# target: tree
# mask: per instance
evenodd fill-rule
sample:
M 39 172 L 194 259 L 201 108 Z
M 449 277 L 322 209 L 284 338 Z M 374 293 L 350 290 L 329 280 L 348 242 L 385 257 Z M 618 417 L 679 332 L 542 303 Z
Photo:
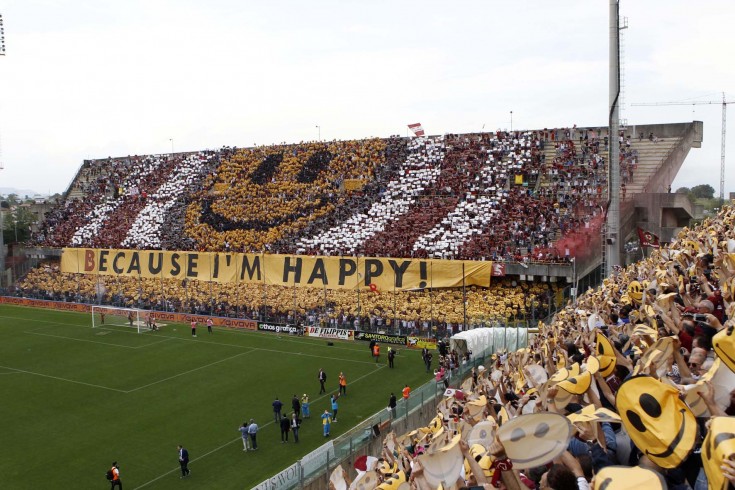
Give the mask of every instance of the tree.
M 678 194 L 688 194 L 690 193 L 690 189 L 687 187 L 681 187 L 674 191 Z
M 703 185 L 698 185 L 691 188 L 692 195 L 696 198 L 711 199 L 714 197 L 715 189 L 711 186 L 707 184 L 701 184 Z
M 6 244 L 27 241 L 30 237 L 30 227 L 37 219 L 36 215 L 31 211 L 29 206 L 25 205 L 10 206 L 10 202 L 3 201 L 4 223 L 3 237 Z M 7 207 L 4 206 L 6 203 Z

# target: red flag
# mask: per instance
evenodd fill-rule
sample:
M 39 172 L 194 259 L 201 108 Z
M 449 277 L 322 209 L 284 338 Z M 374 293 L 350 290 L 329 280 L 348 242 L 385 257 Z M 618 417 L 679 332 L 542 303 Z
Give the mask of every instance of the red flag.
M 492 266 L 491 276 L 496 277 L 501 277 L 505 276 L 505 263 L 498 262 L 494 262 L 493 261 Z
M 413 132 L 415 136 L 424 136 L 425 133 L 422 127 L 421 123 L 415 123 L 413 124 L 409 124 L 408 127 Z
M 648 247 L 659 248 L 660 244 L 659 243 L 659 237 L 651 232 L 641 229 L 643 228 L 638 228 L 637 231 L 641 247 Z

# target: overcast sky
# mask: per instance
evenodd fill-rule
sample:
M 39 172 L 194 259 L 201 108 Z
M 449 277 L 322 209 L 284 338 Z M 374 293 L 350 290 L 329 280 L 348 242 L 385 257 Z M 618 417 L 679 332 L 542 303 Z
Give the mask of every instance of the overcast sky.
M 64 191 L 84 159 L 137 154 L 178 151 L 317 139 L 320 125 L 322 139 L 345 139 L 406 134 L 407 123 L 421 122 L 429 134 L 510 128 L 510 110 L 515 129 L 608 124 L 608 1 L 423 1 L 135 0 L 0 0 L 0 13 L 4 18 L 7 55 L 0 58 L 0 142 L 4 169 L 0 173 L 0 187 L 32 189 L 43 193 Z M 623 1 L 620 9 L 630 25 L 624 35 L 626 119 L 632 124 L 704 120 L 703 148 L 691 151 L 673 187 L 707 183 L 719 191 L 721 106 L 631 107 L 631 102 L 720 100 L 723 90 L 735 101 L 735 36 L 729 33 L 735 13 L 735 1 Z M 735 191 L 735 165 L 728 164 L 725 192 Z M 728 163 L 735 157 L 735 127 L 728 136 Z

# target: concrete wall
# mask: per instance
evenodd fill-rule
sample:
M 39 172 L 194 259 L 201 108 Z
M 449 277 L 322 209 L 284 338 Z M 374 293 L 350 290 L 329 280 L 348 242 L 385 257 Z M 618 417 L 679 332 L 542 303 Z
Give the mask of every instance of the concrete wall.
M 626 209 L 626 213 L 622 214 L 621 228 L 625 242 L 638 239 L 637 232 L 638 227 L 656 234 L 662 242 L 670 242 L 683 227 L 688 225 L 690 221 L 695 215 L 695 206 L 686 195 L 673 193 L 645 193 L 636 196 Z

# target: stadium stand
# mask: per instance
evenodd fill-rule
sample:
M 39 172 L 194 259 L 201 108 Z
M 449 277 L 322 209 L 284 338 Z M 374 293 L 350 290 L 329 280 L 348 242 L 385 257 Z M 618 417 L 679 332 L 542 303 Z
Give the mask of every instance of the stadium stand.
M 85 162 L 65 199 L 51 214 L 35 239 L 36 245 L 142 248 L 175 248 L 328 255 L 352 255 L 509 260 L 539 260 L 566 256 L 554 241 L 583 229 L 585 223 L 600 212 L 605 168 L 597 136 L 575 147 L 575 130 L 481 133 L 433 137 L 314 142 L 186 154 L 133 157 Z
M 610 140 L 603 130 L 575 127 L 532 131 L 456 134 L 442 136 L 280 144 L 244 149 L 226 147 L 216 151 L 103 159 L 85 162 L 60 204 L 52 211 L 34 239 L 35 245 L 214 251 L 240 251 L 320 255 L 354 255 L 481 260 L 555 265 L 596 253 L 607 190 L 605 153 Z M 358 312 L 356 293 L 326 292 L 326 299 L 300 292 L 282 294 L 270 285 L 267 291 L 229 293 L 209 284 L 133 284 L 123 279 L 102 286 L 107 293 L 75 276 L 64 282 L 44 278 L 51 296 L 71 297 L 142 304 L 159 308 L 211 311 L 214 303 L 229 314 L 247 312 L 269 318 L 313 318 L 325 323 L 354 324 Z M 463 324 L 466 309 L 455 305 L 457 291 L 433 292 L 452 304 L 444 318 L 415 306 L 421 293 L 397 294 L 394 304 L 368 304 L 375 298 L 362 294 L 358 323 L 396 322 Z M 626 172 L 630 192 L 643 191 L 652 172 L 659 172 L 664 157 L 679 145 L 681 138 L 621 138 L 621 172 Z M 467 309 L 470 324 L 481 324 L 488 319 L 532 319 L 559 306 L 561 299 L 521 302 L 500 288 L 502 280 L 483 292 L 485 307 Z M 43 294 L 33 273 L 22 285 L 23 294 Z M 532 295 L 565 288 L 566 282 L 545 284 L 546 278 Z

